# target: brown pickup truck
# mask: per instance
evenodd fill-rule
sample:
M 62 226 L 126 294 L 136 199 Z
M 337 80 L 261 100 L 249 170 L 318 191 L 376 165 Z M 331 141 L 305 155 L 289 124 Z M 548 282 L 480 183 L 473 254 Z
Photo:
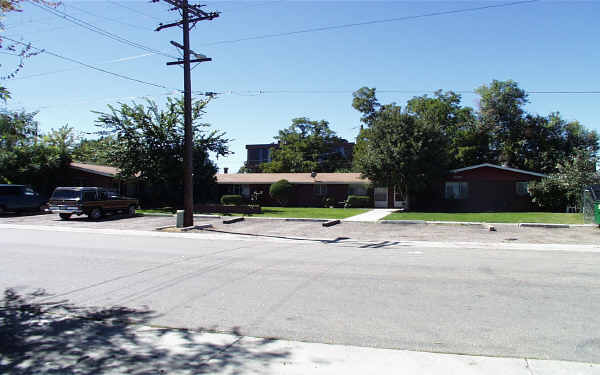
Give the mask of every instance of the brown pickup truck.
M 130 216 L 135 216 L 138 200 L 132 198 L 122 197 L 106 189 L 97 187 L 57 187 L 54 191 L 48 203 L 49 209 L 52 213 L 58 213 L 62 220 L 68 220 L 73 214 L 80 215 L 84 214 L 94 220 L 98 220 L 106 213 L 126 213 Z

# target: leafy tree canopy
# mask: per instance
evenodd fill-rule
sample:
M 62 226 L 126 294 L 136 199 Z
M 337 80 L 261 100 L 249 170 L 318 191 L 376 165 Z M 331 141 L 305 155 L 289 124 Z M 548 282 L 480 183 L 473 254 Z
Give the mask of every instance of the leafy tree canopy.
M 279 131 L 279 135 L 274 138 L 279 141 L 279 148 L 272 151 L 272 162 L 264 163 L 259 166 L 263 172 L 279 173 L 312 172 L 333 172 L 339 169 L 348 168 L 350 163 L 347 158 L 335 149 L 347 141 L 337 136 L 335 132 L 331 130 L 326 120 L 316 121 L 303 117 L 293 119 L 290 127 Z
M 99 133 L 103 138 L 109 148 L 106 157 L 110 164 L 119 167 L 121 178 L 129 178 L 136 176 L 141 181 L 156 185 L 165 184 L 177 187 L 182 191 L 184 143 L 184 106 L 183 99 L 168 98 L 166 108 L 161 109 L 156 102 L 149 100 L 144 104 L 121 104 L 117 107 L 109 106 L 110 113 L 95 112 L 99 115 L 96 123 L 102 129 Z M 193 147 L 195 198 L 201 201 L 206 200 L 208 191 L 214 187 L 217 167 L 209 158 L 211 153 L 217 156 L 224 156 L 230 153 L 228 146 L 230 140 L 226 138 L 224 132 L 208 129 L 210 125 L 200 121 L 209 100 L 200 100 L 193 103 L 192 116 L 194 135 Z M 173 196 L 180 196 L 179 191 L 175 191 Z

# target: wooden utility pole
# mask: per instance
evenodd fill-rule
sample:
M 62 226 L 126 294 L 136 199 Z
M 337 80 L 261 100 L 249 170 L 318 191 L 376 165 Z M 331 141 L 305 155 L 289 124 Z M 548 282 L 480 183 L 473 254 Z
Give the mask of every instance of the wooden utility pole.
M 156 31 L 172 27 L 181 27 L 183 31 L 183 45 L 173 41 L 170 43 L 183 51 L 183 60 L 171 62 L 167 62 L 167 65 L 183 65 L 184 73 L 184 176 L 183 180 L 184 190 L 184 227 L 188 227 L 193 226 L 193 149 L 194 137 L 192 123 L 192 103 L 191 80 L 191 71 L 190 64 L 193 62 L 203 62 L 213 60 L 202 55 L 190 50 L 189 30 L 194 27 L 197 22 L 204 20 L 211 20 L 218 17 L 220 13 L 214 12 L 206 12 L 201 9 L 202 5 L 190 5 L 187 0 L 162 0 L 173 6 L 172 10 L 179 10 L 182 18 L 181 21 L 165 25 L 160 24 Z M 195 59 L 190 59 L 190 54 L 194 55 Z M 153 0 L 154 3 L 160 0 Z

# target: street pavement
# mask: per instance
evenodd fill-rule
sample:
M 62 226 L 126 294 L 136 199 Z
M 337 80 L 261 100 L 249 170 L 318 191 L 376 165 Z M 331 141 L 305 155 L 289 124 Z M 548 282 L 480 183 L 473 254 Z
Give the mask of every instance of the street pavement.
M 276 338 L 306 342 L 445 353 L 600 363 L 600 279 L 598 275 L 600 254 L 589 246 L 578 251 L 571 245 L 549 246 L 545 252 L 540 244 L 472 244 L 428 246 L 415 241 L 377 243 L 276 240 L 207 233 L 163 236 L 90 229 L 83 228 L 78 232 L 49 228 L 38 230 L 25 226 L 0 225 L 0 245 L 3 257 L 0 266 L 0 287 L 25 291 L 43 287 L 57 299 L 67 299 L 76 306 L 128 307 L 153 312 L 144 323 L 154 326 L 200 329 L 257 337 Z

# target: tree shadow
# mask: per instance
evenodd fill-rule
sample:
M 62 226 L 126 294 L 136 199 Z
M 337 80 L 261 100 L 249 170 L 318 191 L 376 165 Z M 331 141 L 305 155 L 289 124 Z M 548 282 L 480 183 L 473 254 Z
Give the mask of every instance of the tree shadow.
M 268 366 L 271 361 L 282 360 L 290 356 L 290 351 L 269 349 L 270 339 L 245 339 L 235 327 L 231 335 L 221 335 L 187 330 L 165 329 L 152 329 L 147 322 L 158 315 L 149 310 L 136 310 L 119 306 L 108 308 L 78 307 L 65 300 L 49 301 L 50 296 L 43 290 L 21 295 L 13 289 L 6 289 L 0 304 L 0 373 L 21 374 L 62 374 L 66 373 L 87 374 L 111 373 L 150 374 L 187 373 L 193 374 L 214 373 L 225 370 L 229 373 L 243 373 L 248 365 Z

